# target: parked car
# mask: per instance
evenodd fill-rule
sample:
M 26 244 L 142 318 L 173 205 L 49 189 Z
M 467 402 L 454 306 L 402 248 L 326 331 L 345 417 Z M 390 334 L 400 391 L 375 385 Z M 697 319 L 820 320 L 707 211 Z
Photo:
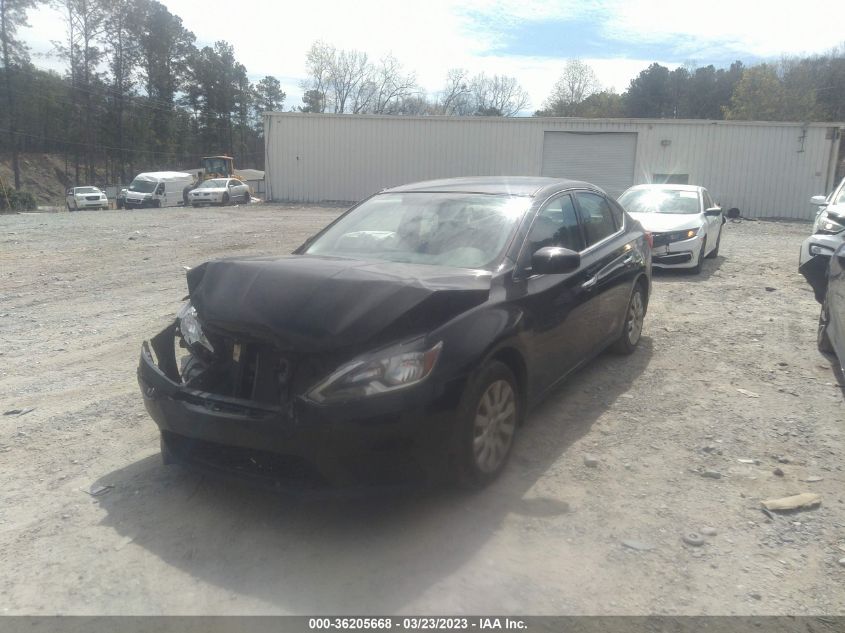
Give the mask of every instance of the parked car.
M 828 354 L 835 354 L 841 367 L 845 367 L 845 226 L 837 234 L 818 233 L 810 236 L 802 245 L 799 263 L 799 270 L 813 289 L 816 299 L 821 305 L 817 333 L 817 344 L 819 351 Z
M 81 186 L 77 187 L 69 188 L 66 193 L 66 204 L 68 211 L 77 211 L 83 209 L 99 209 L 104 210 L 108 209 L 108 200 L 106 194 L 101 190 L 96 187 L 90 186 Z
M 164 461 L 182 461 L 210 469 L 225 468 L 270 478 L 294 470 L 334 484 L 449 478 L 470 486 L 485 486 L 503 470 L 520 424 L 530 407 L 570 374 L 608 347 L 630 355 L 639 343 L 651 288 L 651 251 L 646 232 L 617 203 L 591 184 L 556 179 L 487 177 L 430 181 L 384 190 L 353 207 L 288 256 L 236 258 L 208 262 L 187 272 L 189 299 L 174 322 L 142 346 L 138 376 L 146 408 L 160 429 Z
M 214 204 L 225 205 L 236 202 L 249 204 L 251 200 L 251 195 L 248 184 L 235 178 L 213 178 L 203 182 L 188 194 L 191 204 L 195 207 Z
M 845 177 L 829 196 L 819 195 L 811 197 L 811 204 L 818 206 L 819 210 L 814 221 L 813 228 L 813 233 L 831 234 L 835 234 L 845 230 Z
M 154 207 L 158 208 L 180 206 L 184 203 L 182 194 L 184 187 L 194 182 L 192 174 L 181 172 L 149 172 L 139 174 L 134 178 L 127 189 L 123 202 L 125 209 Z
M 632 217 L 639 221 L 645 230 L 653 233 L 653 263 L 655 267 L 688 269 L 694 273 L 701 273 L 705 257 L 713 258 L 718 255 L 723 226 L 725 221 L 721 208 L 714 203 L 705 187 L 685 185 L 662 184 L 658 185 L 640 185 L 629 188 L 617 200 Z

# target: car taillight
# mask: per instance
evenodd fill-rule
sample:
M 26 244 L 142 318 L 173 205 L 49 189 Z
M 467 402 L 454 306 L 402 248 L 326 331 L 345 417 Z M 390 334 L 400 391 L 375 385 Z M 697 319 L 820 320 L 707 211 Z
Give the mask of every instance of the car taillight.
M 651 248 L 653 248 L 653 235 L 651 232 L 646 231 L 644 234 L 648 243 Z

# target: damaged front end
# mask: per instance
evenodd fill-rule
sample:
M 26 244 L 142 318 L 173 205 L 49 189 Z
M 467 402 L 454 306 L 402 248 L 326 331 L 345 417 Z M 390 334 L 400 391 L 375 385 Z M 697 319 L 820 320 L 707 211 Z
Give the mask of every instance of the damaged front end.
M 328 399 L 327 380 L 347 368 L 361 368 L 355 374 L 370 376 L 379 363 L 351 360 L 345 355 L 291 352 L 280 349 L 274 341 L 244 332 L 225 331 L 202 323 L 190 303 L 173 323 L 142 345 L 138 377 L 146 409 L 161 430 L 162 455 L 166 463 L 184 463 L 201 470 L 232 473 L 260 484 L 314 488 L 329 485 L 393 485 L 432 479 L 431 473 L 443 470 L 442 464 L 430 462 L 451 426 L 450 406 L 442 403 L 459 396 L 456 390 L 447 393 L 427 383 L 409 393 L 405 390 L 351 402 Z M 429 370 L 436 360 L 430 352 L 404 352 L 399 358 L 420 357 Z M 356 384 L 343 384 L 337 393 L 351 394 Z
M 815 298 L 819 303 L 823 303 L 827 292 L 829 267 L 831 258 L 838 247 L 845 241 L 844 234 L 829 235 L 825 234 L 813 234 L 802 243 L 799 259 L 799 271 L 805 278 L 814 291 Z

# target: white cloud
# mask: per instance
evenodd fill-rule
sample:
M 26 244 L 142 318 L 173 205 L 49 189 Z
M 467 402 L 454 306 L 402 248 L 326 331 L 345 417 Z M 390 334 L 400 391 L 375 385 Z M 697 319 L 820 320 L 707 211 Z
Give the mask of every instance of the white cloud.
M 602 0 L 602 12 L 605 17 L 604 27 L 607 33 L 624 41 L 656 43 L 669 43 L 694 56 L 706 57 L 717 51 L 723 55 L 727 52 L 738 56 L 775 57 L 785 54 L 796 55 L 826 51 L 845 42 L 842 26 L 845 21 L 845 3 L 828 0 L 769 0 L 765 2 L 742 0 L 710 0 L 705 4 L 659 0 Z
M 431 93 L 439 89 L 449 68 L 464 67 L 472 71 L 515 75 L 530 94 L 533 109 L 539 107 L 558 77 L 565 60 L 496 54 L 502 30 L 515 25 L 586 17 L 597 21 L 608 35 L 626 42 L 665 44 L 667 58 L 678 48 L 685 59 L 694 59 L 704 65 L 715 50 L 724 59 L 726 51 L 738 57 L 764 56 L 827 50 L 844 40 L 841 29 L 845 3 L 826 0 L 804 0 L 801 4 L 744 2 L 737 0 L 712 0 L 706 5 L 660 0 L 431 0 L 423 4 L 370 0 L 300 3 L 257 1 L 235 8 L 227 0 L 207 0 L 199 10 L 194 0 L 165 0 L 165 4 L 196 34 L 201 45 L 224 39 L 234 44 L 236 55 L 254 78 L 268 74 L 280 77 L 289 96 L 288 105 L 299 104 L 298 78 L 305 76 L 304 57 L 309 45 L 319 38 L 340 48 L 353 48 L 367 52 L 373 60 L 392 52 L 408 70 L 414 70 L 422 87 Z M 603 84 L 622 92 L 634 76 L 654 60 L 615 58 L 611 49 L 605 59 L 588 59 Z M 24 33 L 35 54 L 49 51 L 51 40 L 63 38 L 62 18 L 55 10 L 43 8 L 31 14 L 32 27 Z M 59 61 L 36 57 L 36 64 L 61 68 Z

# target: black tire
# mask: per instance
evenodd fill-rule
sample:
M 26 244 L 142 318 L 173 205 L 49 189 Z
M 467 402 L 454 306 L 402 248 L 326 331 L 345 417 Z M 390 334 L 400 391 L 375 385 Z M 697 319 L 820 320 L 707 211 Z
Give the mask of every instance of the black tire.
M 647 309 L 647 295 L 642 283 L 638 282 L 635 286 L 626 308 L 624 319 L 623 328 L 619 338 L 612 344 L 611 349 L 615 354 L 628 355 L 634 352 L 638 345 L 642 335 L 644 319 Z
M 66 202 L 67 211 L 69 212 L 73 212 L 73 210 L 70 205 L 70 203 Z
M 247 205 L 251 203 L 251 196 L 249 192 L 247 191 L 244 195 L 244 197 L 243 204 Z
M 826 298 L 821 307 L 818 323 L 817 340 L 817 346 L 819 351 L 825 354 L 834 354 L 834 349 L 831 343 L 827 330 L 829 323 L 829 306 Z
M 153 204 L 154 207 L 157 208 L 161 208 L 161 200 L 155 200 Z
M 696 266 L 690 269 L 691 274 L 700 274 L 702 271 L 705 257 L 706 247 L 706 236 L 703 241 Z
M 513 440 L 522 418 L 524 407 L 516 378 L 508 366 L 498 361 L 491 361 L 480 370 L 467 387 L 458 410 L 459 424 L 455 449 L 453 453 L 456 483 L 462 487 L 472 489 L 480 489 L 494 481 L 506 466 L 513 444 Z M 481 420 L 487 419 L 486 426 Z M 492 421 L 489 416 L 496 416 Z
M 224 192 L 223 196 L 222 197 L 221 206 L 226 206 L 228 205 L 230 201 L 230 197 L 228 193 L 229 192 Z
M 713 259 L 717 257 L 719 250 L 721 237 L 723 230 L 723 225 L 720 225 L 719 231 L 715 248 L 710 254 L 706 255 L 706 258 Z
M 164 434 L 160 434 L 160 451 L 163 465 L 171 465 L 177 463 L 172 451 Z
M 195 208 L 199 208 L 201 205 L 197 203 L 195 203 L 191 205 L 193 206 L 191 207 Z

